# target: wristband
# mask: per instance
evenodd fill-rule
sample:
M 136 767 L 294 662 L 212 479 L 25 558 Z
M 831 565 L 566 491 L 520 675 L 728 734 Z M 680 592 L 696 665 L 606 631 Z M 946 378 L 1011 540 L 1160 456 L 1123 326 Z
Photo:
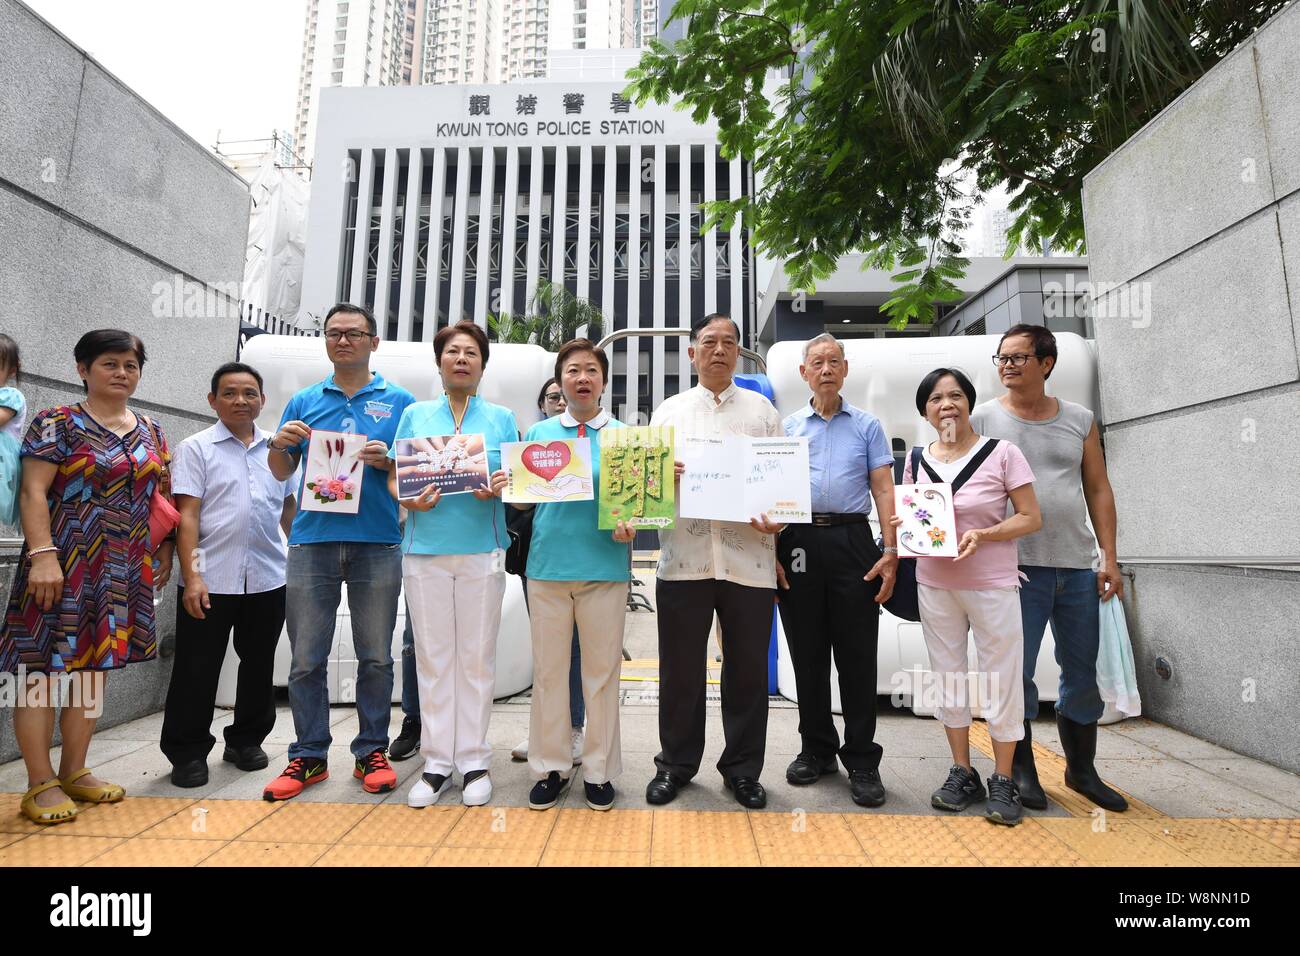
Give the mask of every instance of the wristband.
M 47 546 L 28 551 L 28 558 L 44 553 L 55 552 L 59 550 L 57 546 L 53 545 Z
M 893 546 L 888 546 L 883 548 L 882 547 L 882 552 L 888 554 L 892 554 L 897 555 L 899 552 L 897 547 Z

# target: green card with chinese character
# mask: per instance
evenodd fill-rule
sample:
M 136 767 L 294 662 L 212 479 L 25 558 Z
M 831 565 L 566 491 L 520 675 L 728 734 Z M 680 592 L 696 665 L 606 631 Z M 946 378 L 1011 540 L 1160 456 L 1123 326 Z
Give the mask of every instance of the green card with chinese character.
M 640 426 L 621 428 L 605 428 L 600 431 L 599 529 L 613 530 L 619 520 L 642 528 L 671 529 L 675 526 L 673 426 Z

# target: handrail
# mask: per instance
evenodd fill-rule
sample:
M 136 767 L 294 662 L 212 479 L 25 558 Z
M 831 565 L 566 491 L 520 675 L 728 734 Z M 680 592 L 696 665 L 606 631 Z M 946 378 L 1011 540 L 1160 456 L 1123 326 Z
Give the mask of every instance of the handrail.
M 651 337 L 682 336 L 689 336 L 690 328 L 643 327 L 634 329 L 623 329 L 612 332 L 605 336 L 597 343 L 597 347 L 603 350 L 613 343 L 624 338 L 644 336 Z M 764 359 L 759 353 L 741 346 L 738 350 L 740 355 L 753 361 L 758 367 L 760 373 L 766 374 L 766 364 Z
M 1119 565 L 1191 565 L 1237 567 L 1267 567 L 1271 566 L 1300 567 L 1300 557 L 1292 556 L 1199 556 L 1184 557 L 1165 556 L 1153 557 L 1119 558 Z

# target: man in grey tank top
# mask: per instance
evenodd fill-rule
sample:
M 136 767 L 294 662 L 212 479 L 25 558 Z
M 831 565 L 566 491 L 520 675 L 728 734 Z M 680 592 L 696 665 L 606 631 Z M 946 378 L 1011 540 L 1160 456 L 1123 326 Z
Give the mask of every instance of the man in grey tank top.
M 1108 601 L 1124 593 L 1116 557 L 1116 509 L 1093 413 L 1083 406 L 1045 395 L 1045 383 L 1057 361 L 1056 339 L 1046 327 L 1021 324 L 1005 332 L 994 360 L 1007 394 L 976 407 L 970 419 L 977 433 L 1009 441 L 1020 448 L 1033 470 L 1043 521 L 1041 530 L 1019 540 L 1019 564 L 1026 577 L 1020 592 L 1024 639 L 1025 737 L 1017 746 L 1013 773 L 1025 808 L 1046 809 L 1047 801 L 1037 778 L 1030 735 L 1031 719 L 1038 714 L 1038 697 L 1034 679 L 1035 666 L 1047 622 L 1051 621 L 1061 676 L 1055 714 L 1067 765 L 1065 783 L 1103 808 L 1118 811 L 1128 809 L 1125 799 L 1101 780 L 1094 767 L 1098 720 L 1104 710 L 1095 675 L 1099 643 L 1099 597 Z

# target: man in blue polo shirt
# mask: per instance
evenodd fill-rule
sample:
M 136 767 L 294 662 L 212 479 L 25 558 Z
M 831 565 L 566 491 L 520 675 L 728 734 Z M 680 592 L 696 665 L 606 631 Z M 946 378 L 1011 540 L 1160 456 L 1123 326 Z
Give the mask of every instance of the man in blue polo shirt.
M 392 791 L 397 779 L 386 758 L 393 678 L 391 644 L 401 586 L 401 540 L 396 503 L 387 492 L 388 449 L 403 411 L 416 400 L 409 392 L 388 382 L 368 366 L 380 343 L 374 318 L 364 307 L 341 303 L 330 309 L 323 324 L 326 349 L 335 371 L 330 377 L 293 395 L 283 414 L 279 430 L 269 444 L 268 466 L 278 479 L 289 478 L 306 452 L 312 429 L 364 434 L 368 439 L 361 456 L 364 464 L 358 513 L 339 514 L 299 509 L 291 529 L 287 567 L 286 621 L 293 655 L 288 689 L 297 737 L 288 750 L 288 768 L 264 789 L 264 800 L 283 800 L 296 796 L 307 785 L 326 779 L 330 736 L 327 665 L 332 649 L 341 584 L 347 583 L 353 643 L 358 659 L 355 696 L 360 730 L 351 745 L 356 775 L 369 793 Z
M 813 517 L 812 524 L 789 525 L 778 538 L 779 609 L 795 673 L 800 719 L 801 752 L 787 769 L 787 782 L 798 785 L 812 784 L 822 775 L 837 773 L 837 754 L 847 769 L 852 800 L 862 806 L 880 806 L 886 799 L 878 769 L 884 751 L 875 741 L 878 608 L 891 594 L 897 567 L 893 513 L 893 455 L 878 419 L 844 401 L 840 393 L 849 368 L 842 345 L 830 334 L 819 335 L 805 345 L 800 372 L 813 393 L 808 404 L 783 420 L 786 434 L 808 438 Z M 830 672 L 832 651 L 837 666 L 845 728 L 842 747 L 831 713 Z M 867 523 L 874 497 L 886 547 L 882 555 Z

